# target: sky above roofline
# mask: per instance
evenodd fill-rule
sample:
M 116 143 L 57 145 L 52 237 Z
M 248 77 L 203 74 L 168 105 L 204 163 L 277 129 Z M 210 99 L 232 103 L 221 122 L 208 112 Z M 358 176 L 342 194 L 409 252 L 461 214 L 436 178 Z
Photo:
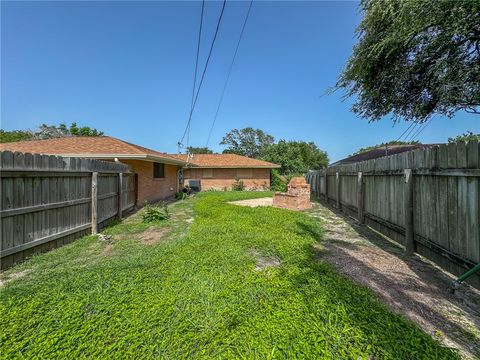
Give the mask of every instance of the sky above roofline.
M 74 122 L 95 127 L 114 137 L 162 152 L 177 152 L 176 144 L 183 132 L 190 108 L 200 7 L 199 2 L 1 2 L 1 127 L 6 130 L 34 128 L 42 123 Z M 356 42 L 354 30 L 360 19 L 356 2 L 258 2 L 253 4 L 251 13 L 212 136 L 211 149 L 221 152 L 224 147 L 219 144 L 224 134 L 233 128 L 254 127 L 271 134 L 277 139 L 314 141 L 322 150 L 327 150 L 332 162 L 345 157 L 362 147 L 397 139 L 408 126 L 405 122 L 393 126 L 389 118 L 370 124 L 350 112 L 351 101 L 342 101 L 341 94 L 324 95 L 333 84 Z M 192 121 L 189 145 L 204 146 L 211 126 L 236 43 L 248 6 L 248 2 L 228 2 L 216 44 Z M 417 139 L 425 143 L 439 143 L 468 130 L 480 132 L 479 116 L 459 112 L 451 119 L 437 116 Z M 200 65 L 204 64 L 221 4 L 216 2 L 206 2 Z

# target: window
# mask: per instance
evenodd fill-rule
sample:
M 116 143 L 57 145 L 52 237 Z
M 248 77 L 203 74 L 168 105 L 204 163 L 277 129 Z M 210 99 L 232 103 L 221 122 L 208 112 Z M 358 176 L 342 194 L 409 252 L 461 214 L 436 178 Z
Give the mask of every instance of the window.
M 212 178 L 213 176 L 213 169 L 203 169 L 203 178 Z
M 160 178 L 164 178 L 165 176 L 165 164 L 161 163 L 153 163 L 153 178 L 157 179 Z

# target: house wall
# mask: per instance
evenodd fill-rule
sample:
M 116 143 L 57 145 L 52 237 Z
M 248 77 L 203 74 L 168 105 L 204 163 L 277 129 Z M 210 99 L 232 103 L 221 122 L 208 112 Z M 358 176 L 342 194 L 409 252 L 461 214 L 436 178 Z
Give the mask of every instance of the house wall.
M 174 195 L 177 190 L 177 173 L 180 167 L 173 165 L 165 164 L 165 177 L 160 179 L 153 178 L 153 162 L 147 161 L 122 159 L 121 162 L 130 166 L 134 172 L 138 174 L 138 198 L 137 205 L 142 206 L 146 201 L 153 202 L 168 198 Z
M 184 170 L 184 184 L 188 186 L 188 180 L 193 179 L 197 179 L 201 180 L 201 184 L 202 190 L 218 190 L 231 189 L 237 178 L 243 182 L 247 190 L 268 190 L 270 187 L 270 169 L 266 168 L 249 168 L 245 169 L 241 168 L 193 168 L 191 169 Z

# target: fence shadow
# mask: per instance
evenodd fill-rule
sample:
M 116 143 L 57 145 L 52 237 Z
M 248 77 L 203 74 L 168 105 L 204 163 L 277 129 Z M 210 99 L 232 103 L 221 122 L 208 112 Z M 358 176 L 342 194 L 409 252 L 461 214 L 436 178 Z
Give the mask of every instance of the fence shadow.
M 344 241 L 334 235 L 335 239 L 321 241 L 321 246 L 314 246 L 312 249 L 317 259 L 327 261 L 354 281 L 371 289 L 395 311 L 401 313 L 418 324 L 427 332 L 442 338 L 447 345 L 454 345 L 465 353 L 474 356 L 480 356 L 480 335 L 475 329 L 480 329 L 480 292 L 468 286 L 464 286 L 453 294 L 450 290 L 452 277 L 416 255 L 411 257 L 405 255 L 400 246 L 342 213 L 325 207 L 350 227 L 358 241 Z M 318 239 L 318 229 L 303 225 L 302 231 L 306 232 Z

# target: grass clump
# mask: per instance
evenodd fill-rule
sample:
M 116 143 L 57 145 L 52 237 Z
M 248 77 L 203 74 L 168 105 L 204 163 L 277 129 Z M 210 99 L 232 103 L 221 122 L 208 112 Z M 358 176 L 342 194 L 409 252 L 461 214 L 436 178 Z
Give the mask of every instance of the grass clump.
M 144 223 L 153 223 L 160 222 L 166 220 L 170 217 L 167 205 L 166 203 L 162 203 L 158 205 L 152 205 L 147 203 L 142 210 L 142 218 Z
M 256 197 L 266 197 L 265 193 L 235 192 L 199 193 L 195 199 L 190 198 L 171 208 L 172 218 L 168 223 L 175 231 L 167 240 L 151 246 L 141 245 L 134 237 L 141 236 L 140 227 L 130 225 L 131 233 L 119 246 L 117 256 L 77 266 L 76 259 L 91 257 L 91 247 L 97 243 L 91 236 L 22 264 L 19 269 L 35 269 L 27 277 L 9 282 L 0 292 L 0 355 L 6 358 L 86 358 L 234 359 L 456 359 L 457 355 L 439 344 L 408 320 L 391 312 L 367 289 L 356 285 L 339 274 L 330 266 L 318 260 L 317 248 L 322 236 L 322 230 L 317 222 L 302 213 L 267 207 L 250 208 L 233 205 L 225 202 Z M 184 236 L 181 231 L 187 223 L 193 205 L 196 218 Z

